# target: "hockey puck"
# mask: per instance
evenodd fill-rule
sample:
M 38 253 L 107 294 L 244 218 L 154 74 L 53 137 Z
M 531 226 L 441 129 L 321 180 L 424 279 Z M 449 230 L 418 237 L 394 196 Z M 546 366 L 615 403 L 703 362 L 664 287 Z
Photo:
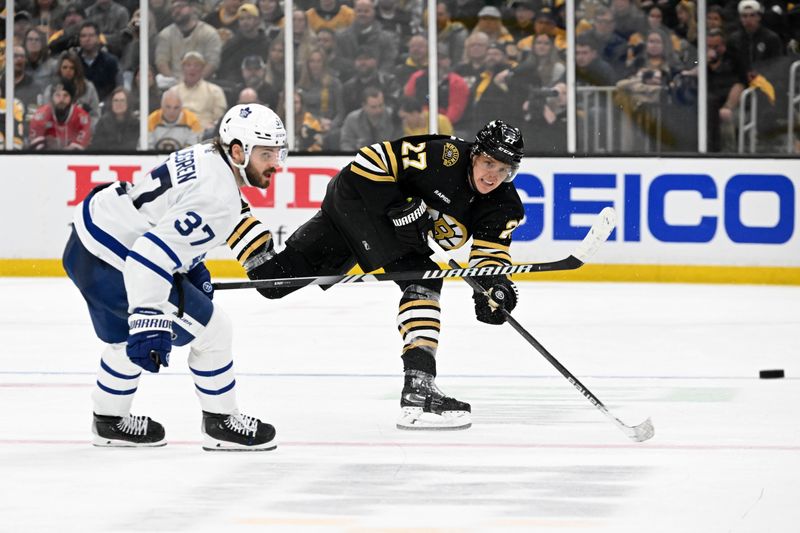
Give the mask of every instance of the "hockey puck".
M 774 370 L 761 370 L 759 373 L 759 377 L 763 379 L 767 379 L 784 378 L 784 369 L 776 369 Z

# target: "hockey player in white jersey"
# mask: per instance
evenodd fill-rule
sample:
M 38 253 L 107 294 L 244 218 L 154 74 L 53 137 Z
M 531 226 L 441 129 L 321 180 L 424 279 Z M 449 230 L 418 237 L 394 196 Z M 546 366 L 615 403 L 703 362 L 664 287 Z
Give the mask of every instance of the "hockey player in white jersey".
M 65 270 L 85 298 L 96 334 L 107 345 L 102 355 L 94 395 L 93 443 L 97 446 L 160 446 L 166 444 L 164 427 L 146 416 L 131 415 L 131 405 L 142 371 L 158 372 L 161 366 L 168 366 L 172 346 L 190 345 L 188 363 L 203 412 L 201 428 L 205 450 L 267 450 L 276 448 L 274 427 L 239 412 L 236 399 L 232 355 L 232 326 L 229 317 L 212 301 L 213 289 L 203 259 L 209 250 L 226 242 L 240 218 L 241 202 L 239 187 L 246 185 L 267 188 L 286 155 L 286 132 L 278 116 L 264 105 L 236 105 L 224 115 L 216 141 L 197 145 L 172 153 L 167 160 L 131 184 L 119 182 L 95 188 L 75 211 L 73 230 L 62 257 Z

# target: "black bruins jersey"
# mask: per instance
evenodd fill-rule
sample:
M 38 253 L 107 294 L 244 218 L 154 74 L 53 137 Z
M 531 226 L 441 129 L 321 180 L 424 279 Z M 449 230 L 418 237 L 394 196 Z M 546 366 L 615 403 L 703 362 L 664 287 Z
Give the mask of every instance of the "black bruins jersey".
M 484 266 L 510 264 L 509 248 L 513 230 L 521 223 L 524 213 L 522 203 L 513 183 L 504 183 L 486 196 L 476 193 L 467 181 L 471 163 L 470 153 L 473 143 L 451 137 L 436 135 L 421 135 L 377 143 L 362 148 L 352 163 L 343 169 L 332 181 L 322 205 L 323 211 L 329 212 L 334 219 L 339 218 L 341 211 L 356 203 L 360 204 L 374 216 L 385 219 L 390 230 L 386 213 L 391 207 L 403 204 L 409 197 L 418 197 L 424 200 L 434 221 L 434 237 L 444 249 L 455 249 L 463 246 L 471 236 L 473 240 L 470 256 L 470 266 Z

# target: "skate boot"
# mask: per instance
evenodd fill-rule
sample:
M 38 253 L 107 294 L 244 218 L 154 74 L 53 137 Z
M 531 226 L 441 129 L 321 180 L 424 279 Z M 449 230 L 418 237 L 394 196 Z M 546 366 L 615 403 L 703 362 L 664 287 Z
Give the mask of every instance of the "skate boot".
M 405 374 L 405 382 L 401 397 L 401 413 L 397 423 L 397 428 L 407 430 L 455 430 L 466 429 L 471 426 L 471 408 L 469 404 L 444 395 L 435 383 L 433 375 L 417 370 L 407 370 Z
M 145 416 L 128 415 L 124 417 L 93 414 L 92 430 L 93 434 L 93 445 L 99 447 L 156 447 L 166 445 L 164 428 L 161 424 Z
M 249 416 L 238 413 L 228 414 L 216 414 L 203 411 L 202 431 L 203 437 L 203 449 L 209 451 L 261 451 L 272 450 L 277 447 L 275 440 L 275 428 L 271 425 Z

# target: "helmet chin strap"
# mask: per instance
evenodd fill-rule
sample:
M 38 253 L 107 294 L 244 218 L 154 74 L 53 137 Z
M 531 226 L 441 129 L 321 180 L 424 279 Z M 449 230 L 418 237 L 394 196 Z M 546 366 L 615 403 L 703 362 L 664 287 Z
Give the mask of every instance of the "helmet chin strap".
M 225 152 L 226 157 L 230 164 L 238 169 L 243 182 L 247 186 L 254 186 L 249 180 L 247 176 L 246 170 L 249 160 L 250 154 L 242 148 L 242 149 L 245 154 L 245 159 L 243 164 L 236 163 L 233 159 L 229 151 Z

